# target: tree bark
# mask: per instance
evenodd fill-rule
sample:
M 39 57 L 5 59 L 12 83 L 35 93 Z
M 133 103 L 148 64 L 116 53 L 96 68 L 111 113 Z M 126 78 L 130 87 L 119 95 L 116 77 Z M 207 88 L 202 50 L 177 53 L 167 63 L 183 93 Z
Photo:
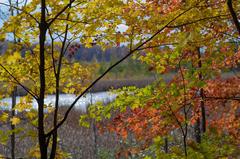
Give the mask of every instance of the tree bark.
M 200 118 L 198 118 L 194 127 L 194 129 L 195 139 L 197 143 L 201 143 L 201 135 L 200 122 Z
M 46 138 L 44 130 L 44 103 L 45 85 L 45 42 L 47 29 L 46 16 L 45 9 L 46 11 L 46 4 L 45 0 L 41 0 L 41 20 L 39 26 L 40 33 L 39 37 L 40 45 L 40 63 L 39 67 L 40 77 L 40 92 L 38 100 L 38 136 L 40 151 L 41 155 L 41 159 L 47 159 L 47 145 Z
M 200 103 L 201 107 L 201 111 L 202 115 L 201 113 L 202 119 L 202 126 L 201 129 L 202 127 L 202 132 L 205 133 L 206 131 L 206 115 L 205 108 L 205 104 L 203 100 L 204 97 L 203 88 L 200 89 L 201 102 Z
M 205 103 L 203 99 L 204 99 L 204 92 L 203 88 L 200 88 L 199 93 L 201 99 L 200 103 L 201 111 L 202 122 L 201 123 L 202 132 L 205 133 L 206 131 L 206 116 L 205 107 Z M 199 47 L 197 52 L 198 54 L 198 68 L 200 69 L 202 68 L 202 64 L 201 55 L 200 49 Z M 203 79 L 202 72 L 200 71 L 198 75 L 199 80 L 202 81 Z
M 15 134 L 14 129 L 15 131 L 15 125 L 13 124 L 11 124 L 11 132 L 12 130 L 11 137 L 11 158 L 14 159 L 15 159 Z M 16 87 L 15 87 L 12 93 L 12 104 L 11 113 L 11 117 L 14 117 L 16 115 L 15 108 L 14 110 L 16 103 Z
M 228 8 L 230 12 L 234 23 L 238 31 L 238 32 L 240 36 L 240 24 L 237 17 L 236 12 L 235 12 L 233 7 L 232 4 L 232 0 L 228 0 L 227 2 Z
M 168 138 L 166 136 L 164 139 L 164 149 L 165 153 L 168 153 L 169 152 L 168 147 Z
M 14 133 L 15 129 L 15 125 L 13 124 L 11 124 L 11 132 L 12 130 L 11 137 L 11 158 L 14 159 L 15 159 L 15 131 Z M 15 109 L 16 102 L 16 98 L 17 86 L 15 86 L 12 92 L 12 102 L 11 115 L 12 119 L 16 114 Z M 12 6 L 13 5 L 11 0 L 9 0 L 9 5 L 11 6 L 10 8 L 11 12 L 11 16 L 14 16 L 14 10 Z M 14 40 L 14 44 L 18 44 L 16 43 L 21 41 L 18 39 L 17 41 L 16 32 L 15 34 L 15 30 L 14 28 L 13 34 Z M 16 1 L 16 5 L 18 8 L 18 2 L 19 4 L 18 0 Z M 16 13 L 17 16 L 19 14 L 19 10 L 17 10 Z
M 188 156 L 187 151 L 187 135 L 184 135 L 183 138 L 183 144 L 185 157 L 187 158 L 187 154 Z

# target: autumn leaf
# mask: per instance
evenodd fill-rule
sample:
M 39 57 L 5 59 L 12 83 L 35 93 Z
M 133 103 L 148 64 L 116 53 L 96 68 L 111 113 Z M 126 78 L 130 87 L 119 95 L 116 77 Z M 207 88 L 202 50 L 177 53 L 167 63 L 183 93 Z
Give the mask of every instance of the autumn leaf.
M 12 125 L 16 125 L 20 123 L 21 120 L 17 117 L 12 117 L 10 120 L 12 124 Z

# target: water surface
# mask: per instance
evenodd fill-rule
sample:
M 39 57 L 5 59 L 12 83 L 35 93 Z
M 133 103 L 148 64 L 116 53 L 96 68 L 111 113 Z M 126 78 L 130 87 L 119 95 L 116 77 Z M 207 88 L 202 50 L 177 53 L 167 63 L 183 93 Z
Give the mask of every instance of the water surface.
M 113 101 L 116 97 L 117 96 L 109 92 L 98 92 L 96 93 L 87 93 L 85 96 L 81 97 L 75 105 L 75 108 L 84 111 L 86 111 L 86 107 L 90 104 L 94 104 L 97 102 L 102 102 L 107 103 Z M 72 94 L 60 94 L 59 99 L 59 106 L 70 106 L 72 102 L 76 99 L 77 96 Z M 47 105 L 51 104 L 54 105 L 55 103 L 55 95 L 47 95 L 44 101 Z M 1 102 L 6 103 L 8 106 L 9 107 L 1 105 L 1 109 L 6 109 L 10 108 L 9 105 L 10 107 L 12 103 L 12 99 L 10 98 L 5 98 L 1 100 Z M 33 100 L 33 107 L 36 108 L 37 108 L 37 104 L 36 100 Z M 17 98 L 17 103 L 19 103 L 20 99 L 19 95 Z

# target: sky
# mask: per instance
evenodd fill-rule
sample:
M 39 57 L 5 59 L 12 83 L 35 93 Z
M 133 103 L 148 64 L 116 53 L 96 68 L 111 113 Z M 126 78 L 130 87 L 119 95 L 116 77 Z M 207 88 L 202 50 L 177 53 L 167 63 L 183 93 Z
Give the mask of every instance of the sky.
M 8 7 L 4 6 L 5 5 L 1 5 L 1 3 L 4 3 L 9 4 L 8 0 L 0 0 L 0 23 L 0 27 L 2 27 L 4 22 L 8 17 L 9 12 Z M 116 28 L 116 32 L 120 31 L 121 33 L 125 32 L 128 28 L 129 27 L 123 24 L 121 24 Z M 12 39 L 12 36 L 8 36 L 7 39 L 10 40 Z M 25 0 L 19 0 L 20 2 L 23 1 L 22 2 Z M 15 0 L 12 1 L 15 2 Z
M 6 14 L 9 13 L 8 8 L 7 7 L 0 4 L 0 27 L 2 27 L 3 21 L 7 18 Z M 0 0 L 0 3 L 8 3 L 8 1 L 6 0 Z

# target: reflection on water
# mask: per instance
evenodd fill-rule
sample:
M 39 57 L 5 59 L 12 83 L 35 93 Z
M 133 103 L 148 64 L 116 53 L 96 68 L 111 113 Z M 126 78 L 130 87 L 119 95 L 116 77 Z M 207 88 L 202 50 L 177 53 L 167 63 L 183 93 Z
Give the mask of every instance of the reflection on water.
M 75 108 L 80 109 L 84 111 L 86 111 L 86 106 L 87 106 L 92 103 L 93 104 L 100 101 L 106 103 L 113 101 L 116 97 L 116 95 L 108 92 L 100 92 L 96 93 L 89 93 L 84 96 L 78 100 L 79 101 L 75 104 Z M 70 94 L 60 94 L 59 101 L 59 105 L 62 106 L 70 106 L 72 102 L 76 99 L 76 95 Z M 45 102 L 47 105 L 50 104 L 54 105 L 55 101 L 55 95 L 49 95 L 45 97 Z M 12 99 L 10 98 L 3 98 L 5 99 L 1 100 L 2 103 L 6 103 L 10 106 L 12 102 Z M 37 108 L 37 104 L 36 100 L 33 100 L 33 107 L 36 108 Z M 6 109 L 9 107 L 1 106 L 1 109 Z M 17 103 L 19 103 L 20 99 L 20 97 L 17 97 Z

